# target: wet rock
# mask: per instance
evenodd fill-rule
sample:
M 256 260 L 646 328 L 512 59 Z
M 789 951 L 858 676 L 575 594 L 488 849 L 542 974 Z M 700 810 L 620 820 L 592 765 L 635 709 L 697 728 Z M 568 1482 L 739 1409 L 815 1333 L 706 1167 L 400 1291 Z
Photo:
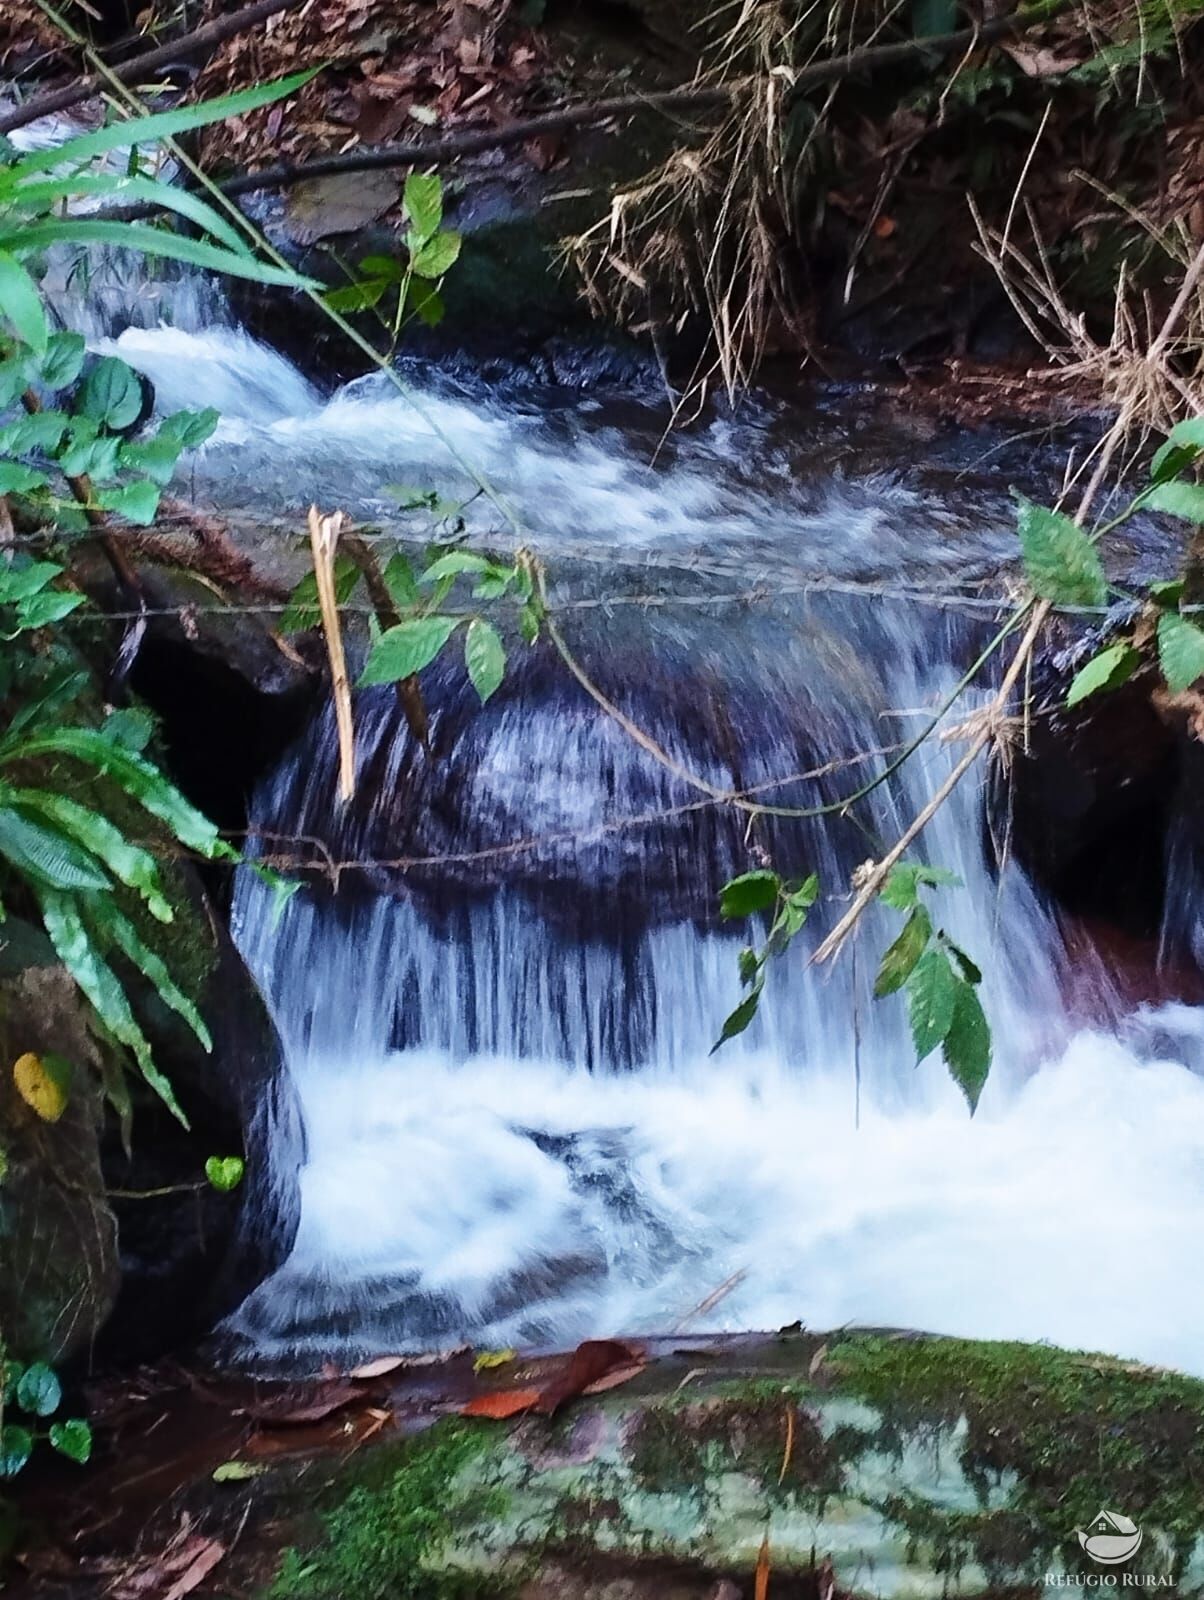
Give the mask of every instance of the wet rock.
M 0 942 L 0 1328 L 10 1356 L 56 1362 L 90 1347 L 110 1312 L 118 1289 L 117 1227 L 106 1196 L 100 1163 L 102 1047 L 90 1027 L 87 1004 L 41 933 L 9 915 Z M 42 1121 L 16 1092 L 11 1065 L 25 1052 L 59 1055 L 72 1066 L 68 1106 L 56 1122 Z

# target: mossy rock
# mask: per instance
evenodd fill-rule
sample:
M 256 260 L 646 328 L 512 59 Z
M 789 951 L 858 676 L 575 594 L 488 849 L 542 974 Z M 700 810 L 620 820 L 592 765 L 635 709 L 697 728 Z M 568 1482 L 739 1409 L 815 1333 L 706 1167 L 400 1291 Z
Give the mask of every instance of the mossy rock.
M 10 915 L 3 928 L 0 956 L 0 1225 L 0 1329 L 8 1353 L 21 1359 L 44 1359 L 56 1363 L 92 1344 L 111 1309 L 119 1286 L 116 1223 L 105 1194 L 99 1155 L 102 1049 L 90 1028 L 88 1005 L 42 935 Z M 73 1068 L 65 1111 L 54 1122 L 41 1119 L 19 1095 L 13 1077 L 14 1062 L 29 1051 L 38 1056 L 58 1055 Z
M 311 1469 L 292 1484 L 294 1543 L 279 1560 L 270 1600 L 456 1600 L 511 1595 L 520 1600 L 729 1600 L 751 1596 L 762 1542 L 767 1542 L 774 1600 L 829 1593 L 906 1600 L 1044 1593 L 1047 1587 L 1134 1587 L 1204 1594 L 1204 1383 L 1168 1372 L 1043 1347 L 894 1335 L 853 1334 L 773 1340 L 734 1363 L 705 1358 L 683 1386 L 683 1358 L 656 1363 L 637 1384 L 573 1407 L 554 1422 L 532 1417 L 507 1426 L 449 1417 L 419 1437 L 376 1449 L 325 1475 L 315 1497 Z M 1131 1558 L 1116 1567 L 1096 1564 L 1082 1545 L 1101 1509 L 1134 1519 L 1142 1536 Z

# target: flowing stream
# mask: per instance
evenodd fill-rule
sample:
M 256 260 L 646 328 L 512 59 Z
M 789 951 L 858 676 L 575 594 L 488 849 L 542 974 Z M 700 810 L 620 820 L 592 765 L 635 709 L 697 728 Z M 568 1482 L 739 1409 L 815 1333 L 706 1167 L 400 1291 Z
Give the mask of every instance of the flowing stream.
M 1195 1265 L 1204 1222 L 1204 1042 L 1199 1013 L 1183 1006 L 1125 1013 L 1103 969 L 1071 973 L 1054 920 L 1019 870 L 987 864 L 986 771 L 970 774 L 925 834 L 924 855 L 964 880 L 933 897 L 934 915 L 983 967 L 996 1064 L 974 1120 L 937 1056 L 916 1068 L 901 998 L 871 999 L 873 969 L 899 918 L 879 908 L 835 968 L 808 967 L 807 954 L 841 908 L 852 870 L 895 838 L 963 748 L 936 740 L 847 816 L 747 826 L 649 757 L 547 655 L 514 644 L 508 684 L 479 712 L 453 659 L 428 682 L 437 760 L 414 748 L 389 689 L 366 692 L 356 703 L 360 796 L 343 814 L 335 800 L 333 723 L 323 715 L 255 799 L 254 822 L 269 835 L 306 836 L 349 867 L 334 890 L 316 882 L 276 914 L 269 891 L 247 873 L 236 890 L 236 934 L 273 1007 L 304 1108 L 301 1226 L 290 1258 L 234 1315 L 225 1334 L 250 1361 L 297 1364 L 454 1343 L 562 1345 L 589 1334 L 860 1323 L 1053 1341 L 1204 1371 L 1204 1286 Z M 222 429 L 189 471 L 198 494 L 287 522 L 311 500 L 380 516 L 386 483 L 420 484 L 465 499 L 483 474 L 513 517 L 481 495 L 465 511 L 472 529 L 502 546 L 529 539 L 549 563 L 567 634 L 614 699 L 681 763 L 720 786 L 772 785 L 767 797 L 794 806 L 836 801 L 864 782 L 940 703 L 983 641 L 991 614 L 932 602 L 950 576 L 994 571 L 1012 550 L 1002 482 L 963 475 L 982 442 L 879 427 L 856 395 L 809 413 L 767 401 L 699 423 L 656 453 L 666 411 L 655 384 L 586 387 L 415 373 L 409 398 L 374 377 L 323 396 L 284 360 L 227 325 L 157 327 L 149 316 L 115 347 L 156 382 L 161 406 L 216 404 Z M 758 865 L 758 851 L 823 881 L 814 929 L 772 970 L 762 1015 L 742 1037 L 709 1053 L 740 992 L 735 959 L 744 934 L 717 926 L 714 895 L 727 874 Z M 653 593 L 655 606 L 598 602 Z

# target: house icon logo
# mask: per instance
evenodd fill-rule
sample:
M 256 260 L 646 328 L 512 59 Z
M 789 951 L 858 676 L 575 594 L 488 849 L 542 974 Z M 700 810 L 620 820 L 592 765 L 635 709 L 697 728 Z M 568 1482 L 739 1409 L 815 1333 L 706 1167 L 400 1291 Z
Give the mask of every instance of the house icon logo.
M 1102 1565 L 1117 1565 L 1127 1561 L 1136 1554 L 1142 1543 L 1142 1533 L 1136 1523 L 1123 1514 L 1102 1509 L 1086 1528 L 1077 1530 L 1080 1545 L 1093 1561 Z

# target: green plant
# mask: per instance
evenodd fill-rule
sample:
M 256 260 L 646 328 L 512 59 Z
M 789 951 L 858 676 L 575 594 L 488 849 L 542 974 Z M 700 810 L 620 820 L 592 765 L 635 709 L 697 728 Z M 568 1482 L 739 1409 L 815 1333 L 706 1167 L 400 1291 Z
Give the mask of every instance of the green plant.
M 0 1478 L 12 1478 L 26 1466 L 39 1439 L 44 1439 L 53 1449 L 76 1463 L 85 1464 L 91 1456 L 92 1436 L 88 1422 L 77 1417 L 50 1421 L 62 1404 L 62 1386 L 54 1370 L 44 1362 L 28 1364 L 3 1359 L 0 1349 Z M 10 1421 L 7 1414 L 13 1411 L 21 1414 L 21 1421 Z

